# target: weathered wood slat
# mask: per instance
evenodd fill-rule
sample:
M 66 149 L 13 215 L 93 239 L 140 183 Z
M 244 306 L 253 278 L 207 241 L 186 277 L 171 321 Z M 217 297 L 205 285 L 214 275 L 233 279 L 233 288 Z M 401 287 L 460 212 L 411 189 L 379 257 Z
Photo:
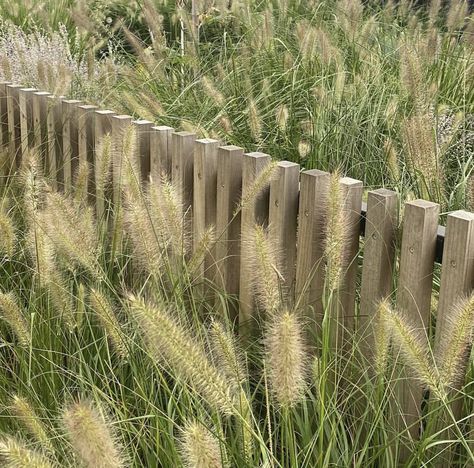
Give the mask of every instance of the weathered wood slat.
M 171 166 L 172 144 L 172 134 L 175 132 L 173 128 L 165 126 L 156 126 L 151 128 L 150 141 L 150 175 L 157 183 L 163 175 L 171 179 Z
M 216 233 L 218 240 L 216 246 L 216 264 L 217 284 L 221 287 L 222 291 L 230 295 L 238 296 L 240 275 L 240 240 L 241 218 L 240 212 L 234 216 L 234 211 L 240 198 L 242 186 L 242 175 L 243 149 L 236 146 L 221 146 L 218 151 L 217 168 L 217 194 Z M 231 312 L 232 319 L 237 318 L 237 310 L 232 307 Z
M 359 331 L 358 335 L 364 355 L 367 359 L 367 363 L 373 363 L 375 336 L 377 332 L 377 325 L 376 312 L 380 301 L 390 296 L 393 279 L 393 271 L 395 259 L 396 235 L 398 224 L 398 197 L 396 192 L 384 189 L 380 189 L 368 192 L 368 197 L 366 221 L 366 232 L 363 259 L 361 290 L 361 299 L 359 321 Z
M 275 244 L 275 247 L 282 257 L 281 273 L 284 283 L 282 289 L 285 300 L 292 304 L 293 300 L 296 272 L 296 256 L 297 222 L 299 198 L 299 179 L 300 167 L 298 164 L 286 161 L 281 161 L 277 164 L 275 175 L 272 179 L 270 186 L 269 213 L 269 227 L 270 237 Z
M 200 246 L 200 242 L 208 229 L 212 226 L 216 229 L 217 191 L 217 158 L 219 141 L 211 139 L 200 139 L 195 141 L 194 158 L 194 183 L 193 206 L 193 227 L 194 231 L 193 235 L 194 241 L 193 246 L 193 250 L 196 254 Z M 197 282 L 206 279 L 212 282 L 215 278 L 215 246 L 213 246 L 209 252 L 205 255 L 204 260 L 198 267 L 198 271 L 195 274 Z
M 298 223 L 298 238 L 296 272 L 296 306 L 309 320 L 309 326 L 312 332 L 320 333 L 323 315 L 323 305 L 322 301 L 325 277 L 324 256 L 324 239 L 325 233 L 324 224 L 326 216 L 327 202 L 330 174 L 315 169 L 302 172 L 300 180 L 300 193 Z
M 242 164 L 242 195 L 244 203 L 241 209 L 241 219 L 240 286 L 239 297 L 240 305 L 239 324 L 250 323 L 255 317 L 256 304 L 255 301 L 255 293 L 253 289 L 252 273 L 253 257 L 251 245 L 255 224 L 266 226 L 268 222 L 269 191 L 269 182 L 256 193 L 251 198 L 247 200 L 249 191 L 254 187 L 255 182 L 259 175 L 271 161 L 271 157 L 267 154 L 256 152 L 244 154 Z
M 438 204 L 421 200 L 416 200 L 405 204 L 405 214 L 403 224 L 403 233 L 400 260 L 400 266 L 397 296 L 397 307 L 408 319 L 412 325 L 422 334 L 427 334 L 429 329 L 431 304 L 433 270 L 435 257 L 439 209 Z M 406 430 L 406 436 L 410 435 L 413 440 L 417 440 L 419 433 L 419 420 L 421 413 L 421 404 L 423 392 L 422 384 L 400 365 L 400 378 L 394 386 L 394 393 L 397 403 L 392 403 L 393 415 L 393 422 L 400 431 Z M 399 456 L 401 462 L 405 461 L 411 453 L 405 444 Z

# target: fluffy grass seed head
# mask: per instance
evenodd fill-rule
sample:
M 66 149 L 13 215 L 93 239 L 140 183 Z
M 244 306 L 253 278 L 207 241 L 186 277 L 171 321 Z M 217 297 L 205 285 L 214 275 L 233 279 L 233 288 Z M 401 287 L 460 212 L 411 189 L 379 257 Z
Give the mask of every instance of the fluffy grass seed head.
M 226 415 L 233 415 L 236 411 L 236 395 L 230 387 L 227 380 L 217 367 L 212 364 L 201 345 L 187 331 L 184 327 L 179 324 L 166 312 L 162 308 L 146 304 L 143 300 L 131 296 L 129 300 L 131 312 L 137 323 L 144 339 L 149 353 L 158 363 L 162 364 L 164 360 L 170 371 L 177 377 L 189 382 L 204 398 L 213 409 Z
M 284 280 L 281 275 L 280 270 L 281 261 L 279 253 L 275 247 L 275 242 L 273 242 L 265 228 L 259 225 L 254 225 L 243 241 L 248 244 L 249 258 L 249 271 L 246 272 L 251 280 L 258 302 L 263 309 L 271 316 L 281 309 L 283 304 L 281 290 L 281 284 Z
M 0 255 L 4 255 L 11 258 L 14 252 L 17 238 L 16 235 L 14 223 L 12 217 L 2 208 L 0 208 Z
M 235 387 L 236 391 L 247 381 L 247 374 L 244 363 L 244 358 L 236 340 L 235 334 L 231 331 L 226 330 L 220 322 L 213 320 L 209 332 L 212 356 L 216 365 L 223 373 L 231 384 Z
M 69 266 L 79 266 L 85 269 L 94 275 L 98 274 L 97 252 L 98 248 L 95 223 L 92 210 L 79 205 L 72 199 L 62 194 L 53 192 L 47 195 L 46 206 L 42 214 L 42 227 L 48 236 L 58 255 Z
M 96 152 L 96 162 L 95 179 L 97 196 L 103 199 L 105 195 L 111 176 L 112 147 L 112 139 L 110 133 L 106 133 L 99 142 Z
M 28 448 L 20 439 L 8 436 L 2 438 L 0 441 L 0 460 L 3 468 L 59 468 L 49 460 L 46 456 L 39 452 Z
M 303 340 L 303 328 L 296 314 L 286 310 L 271 320 L 264 337 L 265 345 L 265 357 L 270 387 L 278 405 L 282 407 L 292 407 L 303 399 L 307 386 L 307 357 Z
M 10 411 L 18 421 L 40 444 L 42 448 L 52 452 L 53 450 L 50 439 L 48 435 L 45 427 L 42 421 L 32 406 L 27 399 L 18 395 L 14 395 L 11 402 Z
M 329 190 L 327 200 L 328 204 L 327 213 L 324 253 L 326 261 L 326 283 L 330 291 L 336 291 L 340 284 L 347 261 L 347 241 L 348 233 L 346 216 L 343 204 L 343 195 L 340 180 L 340 175 L 339 171 L 335 171 L 330 177 Z
M 409 320 L 401 313 L 391 309 L 386 302 L 383 306 L 379 308 L 381 321 L 392 341 L 394 351 L 399 354 L 403 361 L 411 370 L 413 374 L 421 383 L 432 391 L 437 396 L 441 395 L 438 376 L 429 353 L 429 349 L 426 334 L 410 324 Z
M 224 463 L 222 457 L 219 441 L 202 423 L 195 421 L 190 421 L 182 428 L 181 439 L 181 449 L 183 464 L 186 468 L 224 468 Z
M 6 322 L 14 333 L 20 345 L 25 347 L 29 347 L 31 340 L 30 329 L 29 324 L 23 313 L 13 292 L 4 293 L 0 291 L 0 316 Z
M 94 312 L 96 317 L 104 329 L 111 344 L 116 353 L 123 361 L 128 357 L 128 351 L 125 345 L 124 338 L 121 325 L 114 312 L 113 307 L 109 300 L 99 291 L 95 289 L 91 289 L 89 298 L 91 307 Z
M 276 175 L 277 161 L 271 160 L 265 166 L 254 178 L 253 182 L 245 188 L 240 201 L 235 210 L 234 215 L 244 207 L 253 207 L 257 203 L 264 192 L 269 186 L 272 180 Z
M 124 468 L 128 466 L 121 446 L 115 435 L 110 423 L 103 413 L 97 406 L 90 401 L 85 399 L 80 399 L 66 405 L 62 414 L 62 422 L 71 445 L 74 451 L 86 468 Z
M 440 376 L 440 383 L 446 388 L 455 388 L 460 386 L 464 381 L 465 376 L 474 335 L 474 292 L 471 295 L 460 299 L 453 307 L 447 316 L 448 320 L 446 324 L 446 327 L 441 336 L 438 348 L 436 350 L 435 357 L 437 366 Z

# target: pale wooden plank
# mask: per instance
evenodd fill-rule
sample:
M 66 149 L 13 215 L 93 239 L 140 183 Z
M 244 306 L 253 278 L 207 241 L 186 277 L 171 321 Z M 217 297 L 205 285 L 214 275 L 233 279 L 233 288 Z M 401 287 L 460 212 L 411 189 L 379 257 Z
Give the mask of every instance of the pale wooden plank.
M 2 159 L 0 162 L 0 176 L 3 185 L 4 183 L 9 171 L 9 153 L 7 150 L 9 146 L 10 141 L 9 137 L 8 120 L 7 95 L 7 85 L 11 84 L 10 82 L 4 81 L 0 83 L 0 149 L 2 152 Z
M 73 182 L 73 174 L 76 172 L 78 164 L 78 111 L 77 107 L 82 103 L 78 100 L 62 100 L 62 107 L 63 147 L 62 158 L 64 191 L 69 192 L 72 190 Z
M 216 234 L 218 240 L 216 244 L 216 266 L 217 284 L 221 287 L 222 291 L 230 295 L 237 296 L 239 292 L 240 266 L 240 239 L 241 217 L 240 211 L 234 217 L 234 211 L 240 198 L 242 185 L 242 171 L 243 149 L 236 146 L 223 146 L 218 149 L 217 170 L 217 191 Z M 237 318 L 237 312 L 235 308 L 231 308 L 230 313 L 232 321 Z
M 427 334 L 430 321 L 433 270 L 435 257 L 439 210 L 438 204 L 422 200 L 416 200 L 405 204 L 398 287 L 397 292 L 397 308 L 408 317 L 413 326 L 421 332 Z M 412 439 L 416 440 L 419 434 L 419 422 L 423 389 L 419 381 L 413 378 L 412 374 L 401 368 L 401 377 L 394 386 L 394 393 L 396 400 L 392 405 L 394 424 L 401 431 L 406 429 Z M 408 447 L 402 446 L 399 458 L 402 463 L 411 455 Z
M 340 182 L 341 188 L 343 217 L 345 224 L 345 239 L 346 245 L 343 259 L 342 274 L 341 281 L 337 292 L 338 310 L 341 314 L 342 321 L 340 329 L 340 338 L 344 341 L 352 337 L 355 329 L 355 313 L 356 283 L 358 268 L 358 263 L 357 258 L 359 249 L 360 233 L 360 220 L 361 216 L 363 184 L 361 181 L 347 177 L 343 177 Z
M 96 192 L 96 214 L 98 219 L 101 219 L 105 213 L 105 203 L 108 195 L 106 187 L 102 188 L 99 179 L 106 179 L 106 175 L 100 173 L 100 168 L 105 165 L 101 162 L 101 144 L 104 137 L 112 134 L 112 119 L 115 114 L 112 110 L 98 110 L 94 112 L 95 127 L 94 134 L 95 132 L 94 153 L 94 177 Z
M 6 86 L 7 96 L 8 131 L 9 137 L 9 157 L 11 158 L 8 163 L 8 173 L 11 174 L 20 166 L 21 159 L 20 155 L 21 149 L 20 116 L 19 105 L 19 91 L 22 87 L 21 85 L 11 84 Z
M 389 296 L 391 291 L 395 258 L 396 236 L 398 224 L 398 193 L 385 189 L 379 189 L 368 192 L 367 209 L 361 287 L 361 297 L 359 321 L 359 337 L 362 351 L 367 360 L 367 364 L 373 363 L 375 339 L 374 335 L 377 331 L 376 314 L 379 302 Z
M 158 182 L 163 174 L 171 180 L 171 166 L 172 144 L 172 135 L 174 131 L 173 127 L 163 126 L 155 126 L 151 128 L 150 141 L 150 173 L 155 182 Z
M 256 308 L 255 297 L 251 275 L 253 261 L 252 254 L 252 249 L 250 243 L 253 236 L 254 225 L 258 224 L 264 226 L 268 225 L 269 182 L 255 198 L 242 206 L 241 220 L 240 287 L 239 294 L 240 304 L 239 321 L 239 325 L 249 324 L 251 320 L 255 317 Z M 242 164 L 242 188 L 243 198 L 251 188 L 259 175 L 271 161 L 271 157 L 267 154 L 256 152 L 244 154 Z
M 142 183 L 143 182 L 147 182 L 149 180 L 150 170 L 150 140 L 152 131 L 153 123 L 147 120 L 134 120 L 133 123 L 135 125 L 137 137 L 138 153 L 137 163 L 139 164 L 139 170 Z
M 199 139 L 195 141 L 194 154 L 194 181 L 193 204 L 193 236 L 194 240 L 193 247 L 193 251 L 196 252 L 207 229 L 213 226 L 216 230 L 217 188 L 217 160 L 219 141 L 211 139 Z M 210 281 L 214 281 L 215 259 L 215 246 L 214 245 L 205 256 L 202 264 L 198 266 L 195 276 L 198 282 L 205 278 Z
M 302 172 L 300 179 L 300 192 L 298 222 L 298 238 L 296 268 L 296 307 L 309 321 L 310 335 L 319 334 L 321 329 L 322 320 L 324 311 L 322 299 L 324 290 L 325 275 L 324 254 L 325 223 L 327 208 L 327 199 L 330 177 L 329 173 L 314 169 Z
M 442 339 L 449 338 L 449 322 L 453 307 L 459 300 L 472 292 L 474 288 L 474 213 L 461 210 L 450 213 L 447 217 L 443 254 L 440 289 L 436 321 L 434 354 L 441 359 L 444 353 Z M 458 393 L 464 384 L 463 378 L 457 386 L 453 388 L 449 395 L 451 411 L 455 419 L 459 421 L 462 417 L 467 415 L 462 413 L 463 405 L 462 394 Z M 456 450 L 456 444 L 448 450 L 437 456 L 437 466 L 453 466 Z M 466 375 L 469 363 L 469 353 L 466 353 L 466 358 L 464 362 L 458 362 L 456 372 L 460 375 Z M 444 415 L 439 420 L 438 430 L 448 426 L 452 423 L 451 417 Z M 442 433 L 441 438 L 446 439 L 457 439 L 456 430 L 452 428 Z
M 171 178 L 175 189 L 182 202 L 183 210 L 183 214 L 186 226 L 192 231 L 192 227 L 191 223 L 192 217 L 193 186 L 194 172 L 193 168 L 194 160 L 194 146 L 196 138 L 196 134 L 189 132 L 176 132 L 172 134 L 172 174 Z
M 48 140 L 47 115 L 47 97 L 51 94 L 47 92 L 40 91 L 38 92 L 34 92 L 32 97 L 33 119 L 33 146 L 37 151 L 45 174 L 47 173 L 46 160 L 46 155 Z
M 89 195 L 89 201 L 94 204 L 95 200 L 94 152 L 95 142 L 95 119 L 97 106 L 91 105 L 77 105 L 78 125 L 78 158 L 79 164 L 87 164 L 89 171 L 87 186 L 87 191 Z
M 132 123 L 132 117 L 128 115 L 116 115 L 112 117 L 113 154 L 112 163 L 112 172 L 113 194 L 112 198 L 113 204 L 116 207 L 120 206 L 123 183 L 123 166 L 124 158 L 130 157 L 130 155 L 124 155 L 125 147 L 125 139 Z
M 46 174 L 53 189 L 57 189 L 60 183 L 62 183 L 62 170 L 61 166 L 63 142 L 62 121 L 62 97 L 61 97 L 51 95 L 46 97 L 47 103 L 47 120 L 48 142 L 46 156 L 46 164 L 48 171 Z
M 21 88 L 18 95 L 19 101 L 20 122 L 21 156 L 22 158 L 28 155 L 33 143 L 33 103 L 32 99 L 33 93 L 39 91 L 35 88 Z
M 293 298 L 295 285 L 296 269 L 296 254 L 297 222 L 299 199 L 299 181 L 300 167 L 298 164 L 287 161 L 280 161 L 277 166 L 270 185 L 269 216 L 269 229 L 270 237 L 275 243 L 275 247 L 282 257 L 281 274 L 284 280 L 282 291 L 288 304 L 293 304 Z

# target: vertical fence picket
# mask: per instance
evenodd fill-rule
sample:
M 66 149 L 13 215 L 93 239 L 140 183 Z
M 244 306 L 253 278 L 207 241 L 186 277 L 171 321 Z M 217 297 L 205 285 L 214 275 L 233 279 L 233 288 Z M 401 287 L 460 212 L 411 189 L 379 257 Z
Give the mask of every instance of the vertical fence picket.
M 10 144 L 8 120 L 7 88 L 7 85 L 12 83 L 4 81 L 0 83 L 0 150 L 1 154 L 0 167 L 0 176 L 2 179 L 2 184 L 4 184 L 9 170 L 9 154 L 8 149 Z
M 436 249 L 436 244 L 439 210 L 438 204 L 421 200 L 416 200 L 405 204 L 398 287 L 396 300 L 398 310 L 402 311 L 420 332 L 427 334 L 430 319 L 432 284 L 433 271 Z M 419 434 L 419 422 L 423 390 L 422 385 L 401 367 L 401 377 L 394 385 L 394 394 L 397 402 L 392 404 L 393 418 L 395 427 L 401 431 L 406 430 L 412 439 L 416 440 Z M 405 461 L 411 452 L 406 445 L 402 445 L 399 457 L 400 461 Z
M 241 224 L 240 279 L 239 302 L 240 309 L 239 316 L 239 324 L 243 326 L 255 318 L 255 296 L 251 279 L 252 275 L 252 265 L 254 260 L 250 243 L 252 239 L 253 232 L 255 224 L 266 226 L 268 222 L 269 190 L 269 180 L 267 186 L 259 188 L 258 193 L 253 194 L 247 201 L 249 193 L 254 186 L 255 182 L 259 175 L 271 161 L 271 157 L 267 154 L 256 152 L 244 154 L 242 164 L 242 198 L 243 204 L 241 208 Z M 247 327 L 249 330 L 254 327 Z
M 218 151 L 217 166 L 217 196 L 216 231 L 218 239 L 216 246 L 216 259 L 217 281 L 223 292 L 232 295 L 239 295 L 240 263 L 240 239 L 241 217 L 240 213 L 234 214 L 241 193 L 242 183 L 242 171 L 243 149 L 236 146 L 221 146 Z M 237 319 L 237 309 L 230 307 L 230 315 L 232 320 Z
M 141 178 L 141 182 L 144 183 L 148 181 L 150 173 L 150 159 L 151 161 L 150 144 L 151 130 L 153 123 L 147 120 L 135 120 L 131 123 L 135 126 L 137 138 L 137 162 L 139 166 L 139 174 L 136 175 Z
M 150 141 L 150 172 L 151 176 L 155 181 L 159 181 L 162 175 L 164 175 L 171 179 L 171 165 L 172 143 L 172 135 L 174 131 L 173 127 L 161 126 L 155 126 L 151 128 Z
M 22 158 L 28 155 L 30 149 L 33 145 L 34 133 L 33 108 L 33 94 L 38 91 L 36 88 L 21 88 L 19 91 L 19 101 L 20 123 L 21 153 Z
M 102 143 L 104 136 L 112 134 L 112 119 L 115 114 L 112 110 L 97 110 L 95 113 L 95 120 L 94 131 L 95 135 L 94 148 L 94 175 L 96 202 L 96 214 L 98 219 L 102 219 L 105 213 L 105 204 L 107 196 L 106 188 L 102 194 L 101 183 L 98 182 L 102 179 L 108 179 L 107 174 L 100 173 L 103 172 L 111 173 L 112 160 L 107 167 L 102 160 Z M 108 156 L 112 159 L 112 154 Z
M 73 176 L 76 171 L 78 163 L 78 111 L 77 107 L 81 102 L 77 100 L 62 100 L 63 144 L 62 160 L 63 172 L 63 179 L 64 189 L 67 193 L 71 191 L 73 184 Z
M 340 182 L 341 188 L 343 216 L 345 224 L 346 234 L 344 241 L 345 243 L 344 261 L 341 278 L 337 293 L 337 300 L 332 303 L 339 313 L 338 341 L 343 345 L 348 338 L 353 336 L 353 332 L 355 328 L 355 315 L 356 283 L 358 268 L 358 256 L 360 236 L 360 222 L 362 203 L 362 197 L 363 185 L 361 181 L 347 177 L 343 177 Z
M 88 170 L 87 191 L 90 202 L 94 204 L 95 200 L 94 193 L 95 195 L 94 163 L 95 129 L 95 111 L 97 110 L 97 106 L 91 105 L 77 105 L 78 127 L 78 164 L 87 164 Z
M 32 108 L 33 116 L 33 140 L 32 147 L 36 150 L 41 163 L 41 165 L 45 174 L 47 173 L 46 160 L 47 143 L 48 139 L 47 118 L 47 97 L 51 94 L 47 92 L 40 91 L 38 92 L 34 92 L 32 97 L 33 105 L 32 103 L 33 109 Z
M 132 121 L 132 117 L 127 115 L 116 115 L 112 117 L 112 135 L 113 139 L 112 164 L 112 175 L 113 191 L 112 198 L 113 204 L 116 208 L 120 205 L 123 180 L 124 157 L 126 158 L 132 156 L 124 154 L 126 150 L 126 138 Z
M 217 191 L 217 158 L 219 141 L 211 139 L 199 139 L 195 141 L 194 158 L 194 182 L 193 205 L 193 236 L 194 240 L 193 247 L 194 254 L 198 252 L 200 246 L 200 242 L 207 230 L 212 226 L 216 227 Z M 196 266 L 197 270 L 194 274 L 198 282 L 206 279 L 210 281 L 214 280 L 215 247 L 213 246 L 205 255 L 202 263 Z
M 299 195 L 299 179 L 300 167 L 298 164 L 287 161 L 281 161 L 277 164 L 275 175 L 270 184 L 269 215 L 269 228 L 270 238 L 275 244 L 275 246 L 282 258 L 281 273 L 283 279 L 282 292 L 285 300 L 292 304 L 292 293 L 294 293 L 294 287 L 296 271 L 296 252 L 297 222 Z
M 171 179 L 181 201 L 182 201 L 184 222 L 191 233 L 192 231 L 192 214 L 193 186 L 194 172 L 193 168 L 194 160 L 194 146 L 196 138 L 196 134 L 189 132 L 176 132 L 172 134 L 172 160 Z
M 443 349 L 443 339 L 449 339 L 449 329 L 450 317 L 453 313 L 452 307 L 458 302 L 460 298 L 471 293 L 474 288 L 474 213 L 459 210 L 447 215 L 447 220 L 444 243 L 438 307 L 436 320 L 434 354 L 439 360 L 449 350 Z M 462 410 L 462 394 L 457 392 L 462 388 L 464 380 L 451 389 L 450 396 L 452 416 L 458 421 L 463 417 Z M 438 454 L 439 461 L 436 466 L 448 466 L 451 462 L 456 450 L 456 445 L 442 454 Z M 464 362 L 458 362 L 456 371 L 461 375 L 466 375 L 469 363 L 469 353 L 466 352 Z M 457 438 L 456 433 L 454 429 L 443 432 L 443 438 Z M 440 425 L 445 428 L 451 424 L 451 420 L 441 416 Z
M 62 182 L 62 169 L 60 172 L 60 161 L 62 161 L 63 142 L 62 119 L 61 113 L 62 105 L 62 97 L 52 96 L 47 96 L 47 120 L 48 142 L 46 157 L 48 171 L 47 176 L 50 180 L 51 187 L 54 189 L 58 189 L 58 182 Z
M 384 189 L 369 191 L 368 196 L 363 261 L 358 336 L 360 340 L 362 351 L 366 359 L 367 364 L 373 363 L 373 356 L 376 328 L 377 324 L 375 316 L 379 301 L 385 298 L 390 294 L 393 280 L 393 270 L 395 259 L 395 251 L 396 233 L 398 222 L 398 197 L 395 192 Z
M 311 332 L 319 333 L 323 315 L 323 306 L 322 301 L 325 275 L 323 253 L 324 255 L 324 225 L 327 207 L 327 197 L 330 177 L 329 173 L 314 169 L 302 172 L 300 179 L 300 197 L 299 201 L 296 273 L 296 305 L 305 317 L 309 318 Z
M 10 84 L 6 86 L 7 96 L 8 131 L 9 137 L 9 160 L 7 164 L 9 174 L 13 173 L 15 169 L 19 167 L 21 158 L 20 159 L 21 144 L 20 121 L 19 98 L 19 90 L 23 87 L 20 85 Z

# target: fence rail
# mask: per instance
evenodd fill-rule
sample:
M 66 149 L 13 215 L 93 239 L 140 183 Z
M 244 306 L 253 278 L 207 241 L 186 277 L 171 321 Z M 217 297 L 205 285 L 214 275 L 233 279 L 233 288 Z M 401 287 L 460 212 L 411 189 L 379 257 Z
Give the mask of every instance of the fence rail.
M 121 156 L 126 128 L 132 124 L 136 130 L 141 180 L 146 184 L 149 179 L 156 181 L 162 172 L 167 174 L 182 195 L 185 215 L 192 224 L 194 240 L 198 239 L 211 224 L 221 236 L 201 272 L 240 299 L 239 319 L 247 322 L 256 313 L 255 298 L 247 277 L 249 257 L 245 238 L 254 222 L 267 226 L 285 259 L 282 273 L 286 279 L 285 288 L 297 297 L 299 306 L 318 324 L 322 321 L 324 276 L 323 241 L 325 229 L 329 174 L 318 170 L 301 171 L 298 164 L 282 161 L 277 164 L 275 176 L 268 187 L 263 189 L 256 202 L 246 206 L 235 216 L 236 205 L 271 159 L 264 153 L 245 153 L 241 147 L 220 145 L 215 139 L 197 139 L 195 135 L 130 117 L 4 81 L 0 86 L 0 144 L 14 156 L 3 169 L 6 176 L 12 175 L 19 166 L 23 155 L 31 148 L 37 148 L 52 186 L 67 191 L 73 187 L 75 171 L 81 161 L 87 161 L 92 169 L 88 187 L 99 218 L 104 215 L 104 196 L 94 193 L 100 143 L 105 135 L 111 134 L 114 157 L 112 163 L 113 203 L 120 200 L 122 164 Z M 394 293 L 398 304 L 427 334 L 431 325 L 431 303 L 434 262 L 441 263 L 441 278 L 436 324 L 436 345 L 445 328 L 450 309 L 458 296 L 470 293 L 474 287 L 474 214 L 462 210 L 448 214 L 446 228 L 438 225 L 439 205 L 421 200 L 410 201 L 404 204 L 403 236 L 399 245 L 397 239 L 399 203 L 397 193 L 384 189 L 368 191 L 367 203 L 362 203 L 363 182 L 343 177 L 339 183 L 344 201 L 344 211 L 349 224 L 347 243 L 352 259 L 362 250 L 362 266 L 353 260 L 344 273 L 339 291 L 343 327 L 352 330 L 357 327 L 366 331 L 366 356 L 370 359 L 374 332 L 371 326 L 378 301 Z M 407 424 L 418 421 L 422 396 L 419 383 L 409 378 L 402 383 L 400 404 Z M 357 276 L 361 277 L 360 308 L 356 308 Z M 397 292 L 392 291 L 395 266 L 399 264 Z M 366 236 L 362 248 L 360 244 L 360 235 Z M 413 424 L 413 437 L 417 434 L 418 426 Z

